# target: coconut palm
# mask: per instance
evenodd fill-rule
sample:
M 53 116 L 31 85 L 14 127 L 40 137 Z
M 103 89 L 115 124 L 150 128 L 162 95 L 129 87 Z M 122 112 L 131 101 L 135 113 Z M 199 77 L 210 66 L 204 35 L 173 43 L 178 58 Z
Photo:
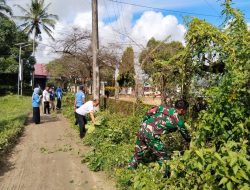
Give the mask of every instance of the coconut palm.
M 37 37 L 41 37 L 40 34 L 42 33 L 42 29 L 50 38 L 54 39 L 52 35 L 52 31 L 55 27 L 56 21 L 58 20 L 58 16 L 53 14 L 48 13 L 48 9 L 51 4 L 52 3 L 50 3 L 46 5 L 45 4 L 44 0 L 31 0 L 31 4 L 26 6 L 28 7 L 26 8 L 25 8 L 19 5 L 15 5 L 25 14 L 22 16 L 16 16 L 14 17 L 21 20 L 25 22 L 19 26 L 24 29 L 22 30 L 28 34 L 28 35 L 33 34 L 33 54 L 34 56 L 35 48 L 35 41 Z
M 7 5 L 5 0 L 0 0 L 0 17 L 9 17 L 5 14 L 8 13 L 10 15 L 12 15 L 12 11 L 11 8 Z

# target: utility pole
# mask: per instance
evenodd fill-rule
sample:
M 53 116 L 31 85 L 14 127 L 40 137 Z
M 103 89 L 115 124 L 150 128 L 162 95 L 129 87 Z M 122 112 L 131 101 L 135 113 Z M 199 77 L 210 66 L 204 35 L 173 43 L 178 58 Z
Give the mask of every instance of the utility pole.
M 36 34 L 34 30 L 33 39 L 33 51 L 32 55 L 35 59 L 35 47 L 36 35 L 34 34 Z M 32 71 L 31 81 L 32 85 L 31 84 L 33 90 L 34 88 L 34 68 Z
M 21 45 L 19 47 L 19 60 L 18 73 L 18 96 L 20 94 L 19 89 L 20 91 L 20 76 L 21 68 L 20 70 L 21 65 L 20 67 L 21 63 L 21 50 L 23 43 L 21 43 L 17 45 Z
M 23 60 L 20 60 L 20 66 L 19 64 L 20 68 L 19 74 L 20 76 L 19 75 L 20 78 L 20 84 L 21 94 L 22 97 L 23 93 Z
M 14 45 L 20 46 L 19 47 L 19 60 L 18 75 L 18 95 L 20 95 L 20 81 L 21 83 L 21 96 L 22 94 L 22 89 L 23 73 L 23 63 L 21 59 L 21 53 L 22 47 L 30 46 L 28 45 L 30 44 L 24 45 L 27 43 L 22 42 L 24 43 L 19 43 Z
M 93 60 L 93 84 L 92 82 L 93 90 L 92 88 L 93 98 L 95 99 L 99 99 L 100 97 L 100 83 L 99 72 L 98 55 L 99 44 L 98 35 L 98 4 L 97 0 L 92 0 L 92 42 Z
M 117 80 L 118 79 L 119 71 L 119 64 L 117 61 L 116 65 L 115 74 L 115 99 L 118 99 L 119 97 L 119 84 Z

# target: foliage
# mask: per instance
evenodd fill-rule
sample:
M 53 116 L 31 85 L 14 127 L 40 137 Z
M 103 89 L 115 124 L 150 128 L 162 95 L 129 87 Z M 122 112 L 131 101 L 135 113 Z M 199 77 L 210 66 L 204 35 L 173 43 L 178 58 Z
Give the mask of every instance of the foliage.
M 8 13 L 6 14 L 12 15 L 12 11 L 10 7 L 7 5 L 5 0 L 0 0 L 0 17 L 8 18 L 8 15 L 5 14 Z
M 74 27 L 73 27 L 66 31 L 61 37 L 57 39 L 53 45 L 55 51 L 62 54 L 61 58 L 51 61 L 48 65 L 48 69 L 51 75 L 59 81 L 63 81 L 68 82 L 75 84 L 90 84 L 92 79 L 92 62 L 91 35 L 89 31 L 84 30 Z M 101 81 L 106 81 L 110 85 L 112 85 L 114 76 L 115 65 L 117 62 L 117 57 L 115 53 L 114 54 L 115 49 L 111 47 L 105 47 L 101 46 L 98 52 L 98 61 L 100 69 L 100 77 Z
M 193 39 L 198 39 L 206 34 L 210 40 L 207 42 L 201 39 L 194 48 L 192 52 L 197 55 L 197 51 L 206 52 L 211 48 L 215 53 L 220 52 L 219 60 L 225 63 L 225 73 L 218 82 L 213 84 L 206 92 L 207 100 L 209 106 L 206 111 L 203 111 L 198 122 L 195 126 L 195 130 L 194 137 L 189 150 L 185 152 L 184 156 L 176 156 L 171 162 L 172 173 L 171 178 L 167 181 L 166 188 L 181 189 L 249 189 L 250 168 L 249 145 L 249 108 L 246 107 L 249 100 L 249 89 L 246 88 L 249 81 L 249 56 L 250 50 L 249 48 L 250 40 L 246 25 L 241 14 L 238 10 L 232 9 L 230 5 L 231 1 L 225 1 L 224 5 L 225 7 L 224 13 L 227 19 L 225 23 L 227 27 L 224 31 L 215 30 L 211 28 L 208 32 L 209 25 L 196 19 L 189 24 L 191 32 L 194 26 L 197 30 L 196 33 L 190 33 L 187 37 L 189 43 L 193 44 Z M 202 22 L 201 28 L 197 27 L 197 22 Z M 211 43 L 216 45 L 209 46 Z
M 129 47 L 123 52 L 122 59 L 119 69 L 119 75 L 117 80 L 119 84 L 120 87 L 130 87 L 135 85 L 135 81 L 134 78 L 135 74 L 134 65 L 134 52 L 132 47 Z
M 59 16 L 48 13 L 48 9 L 50 5 L 50 3 L 46 5 L 45 4 L 44 0 L 32 0 L 30 5 L 25 9 L 25 8 L 19 5 L 15 5 L 24 13 L 24 16 L 16 16 L 14 17 L 21 20 L 25 22 L 19 27 L 22 27 L 24 32 L 25 32 L 29 35 L 34 32 L 34 37 L 38 37 L 41 33 L 43 28 L 47 35 L 53 39 L 54 39 L 52 35 L 52 28 L 54 29 L 56 23 L 56 19 L 57 21 Z
M 16 86 L 18 68 L 19 54 L 19 46 L 15 44 L 17 44 L 21 42 L 27 43 L 29 42 L 28 37 L 25 33 L 20 31 L 14 22 L 6 18 L 4 18 L 0 17 L 0 73 L 2 73 L 0 79 L 0 81 L 4 81 L 4 83 L 0 83 L 2 87 L 2 85 L 6 85 L 6 82 L 11 86 L 14 88 L 15 84 Z M 22 52 L 21 57 L 23 61 L 24 65 L 23 71 L 24 85 L 30 84 L 29 83 L 31 78 L 30 73 L 33 69 L 33 66 L 35 62 L 33 57 L 30 56 L 32 52 L 32 46 L 22 47 Z M 5 81 L 4 80 L 4 74 L 9 74 L 14 76 L 16 76 L 11 79 L 13 80 Z M 14 83 L 9 82 L 12 81 L 14 80 Z
M 164 185 L 166 180 L 167 179 L 163 178 L 164 168 L 161 168 L 157 163 L 149 163 L 146 165 L 140 165 L 136 171 L 127 170 L 128 161 L 133 154 L 135 140 L 142 116 L 149 107 L 141 104 L 136 106 L 135 108 L 134 115 L 131 111 L 126 113 L 120 111 L 122 110 L 117 107 L 132 106 L 133 102 L 127 102 L 117 101 L 108 101 L 107 110 L 104 112 L 99 112 L 96 116 L 98 121 L 98 125 L 94 126 L 88 124 L 87 127 L 88 131 L 84 139 L 85 144 L 93 147 L 93 150 L 83 157 L 82 162 L 86 163 L 92 171 L 98 171 L 102 170 L 106 171 L 117 180 L 117 186 L 121 189 L 159 189 L 165 186 Z M 166 136 L 163 140 L 171 152 L 184 149 L 183 142 L 178 134 Z M 65 104 L 66 102 L 65 108 L 63 108 L 63 113 L 70 119 L 73 124 L 74 120 L 74 116 L 73 111 L 69 105 L 73 105 L 73 95 L 68 94 L 66 97 Z
M 0 153 L 2 153 L 7 150 L 7 148 L 11 146 L 12 144 L 16 139 L 18 135 L 22 132 L 24 127 L 24 123 L 26 120 L 31 107 L 31 101 L 30 97 L 7 96 L 6 96 L 5 97 L 1 97 L 0 102 Z
M 176 93 L 176 87 L 180 80 L 177 79 L 181 78 L 178 76 L 179 72 L 179 68 L 181 68 L 180 64 L 176 64 L 176 61 L 172 61 L 173 58 L 183 50 L 183 45 L 179 42 L 170 42 L 158 41 L 153 38 L 148 41 L 147 48 L 143 50 L 140 56 L 140 61 L 142 68 L 148 76 L 152 78 L 154 82 L 155 86 L 159 87 L 161 92 L 161 97 L 162 103 L 165 103 L 166 98 L 166 94 L 171 95 Z

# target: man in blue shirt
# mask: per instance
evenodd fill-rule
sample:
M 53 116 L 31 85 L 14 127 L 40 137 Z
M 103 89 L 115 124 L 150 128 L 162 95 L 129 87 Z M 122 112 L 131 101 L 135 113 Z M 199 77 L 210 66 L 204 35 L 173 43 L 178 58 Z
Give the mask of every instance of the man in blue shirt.
M 61 87 L 59 86 L 56 91 L 57 101 L 56 109 L 59 110 L 61 109 L 61 105 L 62 97 L 63 93 Z
M 83 86 L 79 86 L 79 90 L 78 91 L 75 95 L 75 100 L 74 107 L 75 109 L 73 110 L 75 110 L 82 106 L 85 102 L 85 97 L 84 88 Z M 78 123 L 77 120 L 77 116 L 75 111 L 75 119 L 76 117 L 75 125 L 79 124 Z

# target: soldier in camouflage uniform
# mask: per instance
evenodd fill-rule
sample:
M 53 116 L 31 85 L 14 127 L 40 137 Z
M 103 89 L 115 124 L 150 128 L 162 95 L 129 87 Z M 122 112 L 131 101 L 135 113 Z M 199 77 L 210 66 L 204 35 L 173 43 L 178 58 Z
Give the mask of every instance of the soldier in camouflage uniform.
M 185 114 L 188 107 L 188 103 L 183 100 L 178 100 L 175 104 L 175 108 L 170 107 L 161 105 L 153 108 L 148 111 L 144 117 L 139 131 L 137 137 L 135 149 L 135 153 L 129 163 L 129 168 L 136 168 L 138 164 L 144 160 L 146 153 L 150 151 L 157 159 L 161 165 L 163 160 L 169 160 L 166 148 L 160 138 L 162 134 L 170 133 L 179 130 L 184 139 L 189 142 L 190 141 L 190 137 L 184 125 L 184 120 L 180 116 Z

